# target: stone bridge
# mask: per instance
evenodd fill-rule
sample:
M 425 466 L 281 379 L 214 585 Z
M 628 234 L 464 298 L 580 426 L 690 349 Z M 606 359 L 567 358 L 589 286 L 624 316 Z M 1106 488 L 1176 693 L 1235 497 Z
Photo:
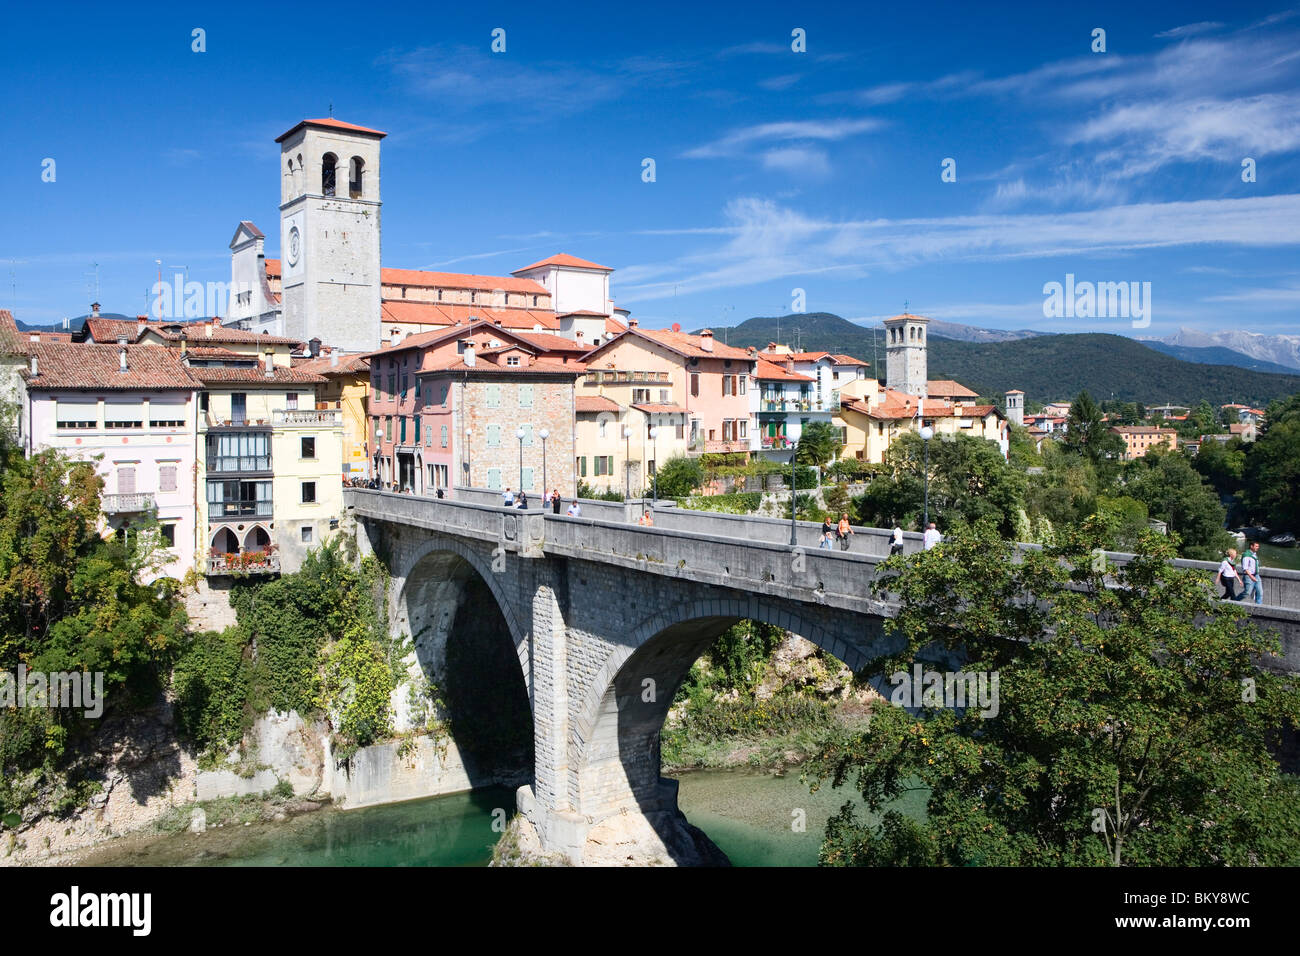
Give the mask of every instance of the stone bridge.
M 671 702 L 693 663 L 724 630 L 743 618 L 767 622 L 796 633 L 857 669 L 901 643 L 884 633 L 883 622 L 895 609 L 868 596 L 875 569 L 888 553 L 889 531 L 857 527 L 852 551 L 818 551 L 819 524 L 796 523 L 797 547 L 790 546 L 791 521 L 657 507 L 651 528 L 633 523 L 647 503 L 584 502 L 582 518 L 503 508 L 496 493 L 457 489 L 457 501 L 349 488 L 344 493 L 362 551 L 377 554 L 391 571 L 391 609 L 395 631 L 410 635 L 425 672 L 440 680 L 451 634 L 471 627 L 477 640 L 509 642 L 518 659 L 522 682 L 509 675 L 493 693 L 525 695 L 533 723 L 533 783 L 518 790 L 518 808 L 535 829 L 543 848 L 579 862 L 658 855 L 682 862 L 709 860 L 708 839 L 687 825 L 676 804 L 676 782 L 660 777 L 659 734 Z M 1300 572 L 1265 571 L 1265 606 L 1251 609 L 1257 620 L 1280 631 L 1285 651 L 1277 669 L 1300 673 Z M 907 534 L 906 551 L 920 549 L 920 535 Z M 1213 574 L 1215 565 L 1177 562 Z

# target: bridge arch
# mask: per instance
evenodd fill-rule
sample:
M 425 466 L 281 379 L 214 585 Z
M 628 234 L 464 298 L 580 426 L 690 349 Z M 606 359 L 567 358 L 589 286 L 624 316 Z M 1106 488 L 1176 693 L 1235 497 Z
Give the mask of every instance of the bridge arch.
M 821 607 L 799 605 L 777 599 L 738 595 L 688 601 L 649 614 L 614 648 L 593 677 L 574 722 L 576 748 L 571 754 L 574 772 L 570 779 L 570 802 L 591 820 L 600 820 L 635 803 L 643 813 L 675 809 L 675 788 L 660 785 L 659 734 L 677 691 L 695 660 L 729 627 L 747 618 L 790 631 L 828 652 L 857 672 L 873 658 L 902 642 L 884 635 L 881 618 L 865 618 Z

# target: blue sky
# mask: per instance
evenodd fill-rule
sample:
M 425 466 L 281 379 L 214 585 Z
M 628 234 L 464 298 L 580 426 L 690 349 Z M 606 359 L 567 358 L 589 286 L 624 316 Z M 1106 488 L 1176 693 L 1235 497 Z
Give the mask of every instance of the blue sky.
M 0 306 L 40 323 L 86 313 L 97 275 L 105 311 L 142 312 L 160 257 L 170 273 L 187 266 L 191 280 L 229 280 L 229 241 L 240 218 L 257 222 L 278 254 L 278 136 L 302 118 L 328 115 L 384 130 L 382 176 L 384 265 L 499 274 L 561 250 L 615 267 L 614 296 L 646 325 L 719 326 L 791 310 L 792 289 L 804 289 L 806 307 L 865 322 L 903 310 L 986 327 L 1166 335 L 1181 326 L 1300 333 L 1300 7 L 1270 4 L 1100 4 L 1087 7 L 896 4 L 851 10 L 800 4 L 411 5 L 313 4 L 293 14 L 269 4 L 179 13 L 174 6 L 12 7 L 0 43 L 0 168 L 5 214 L 0 223 Z M 1043 286 L 1070 273 L 1079 280 L 1151 282 L 1152 324 L 1138 333 L 1127 319 L 1044 319 Z M 506 30 L 506 53 L 490 52 L 492 29 Z M 193 28 L 206 30 L 207 53 L 191 52 Z M 1256 160 L 1257 182 L 1242 182 L 1242 158 Z M 1091 53 L 1093 29 L 1106 30 L 1106 53 Z M 43 159 L 56 160 L 56 182 L 41 182 Z M 956 182 L 941 182 L 943 159 L 956 160 Z M 806 53 L 791 50 L 793 29 L 806 31 Z M 656 182 L 641 181 L 645 157 L 656 160 Z

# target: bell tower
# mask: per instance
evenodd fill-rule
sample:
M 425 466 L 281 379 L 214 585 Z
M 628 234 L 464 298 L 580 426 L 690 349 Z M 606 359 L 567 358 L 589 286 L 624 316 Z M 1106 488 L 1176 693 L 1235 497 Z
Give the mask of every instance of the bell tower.
M 888 388 L 914 396 L 927 397 L 928 370 L 926 336 L 926 327 L 931 319 L 906 313 L 884 320 L 886 332 L 886 371 Z
M 281 239 L 283 334 L 305 341 L 315 338 L 342 351 L 357 352 L 378 349 L 380 336 L 381 253 L 380 142 L 386 133 L 331 119 L 306 119 L 276 139 L 281 147 Z

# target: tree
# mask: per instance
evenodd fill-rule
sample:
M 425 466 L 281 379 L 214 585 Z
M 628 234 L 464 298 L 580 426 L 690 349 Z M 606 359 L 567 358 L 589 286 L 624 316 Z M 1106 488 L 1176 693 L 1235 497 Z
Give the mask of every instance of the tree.
M 796 451 L 797 462 L 805 465 L 822 466 L 838 455 L 842 444 L 837 430 L 829 422 L 815 421 L 803 426 Z
M 1013 536 L 1025 489 L 1025 475 L 1004 460 L 997 445 L 987 440 L 965 435 L 951 435 L 929 441 L 929 510 L 931 517 L 945 527 L 956 522 L 972 522 L 983 516 L 992 516 L 1004 534 Z M 884 467 L 868 484 L 864 493 L 853 500 L 855 512 L 861 523 L 885 527 L 893 518 L 916 527 L 921 519 L 924 505 L 925 443 L 916 433 L 908 432 L 893 442 L 888 450 Z
M 1170 533 L 1176 533 L 1181 539 L 1180 552 L 1184 557 L 1217 561 L 1232 541 L 1224 529 L 1226 512 L 1213 488 L 1206 483 L 1182 454 L 1157 448 L 1149 451 L 1144 457 L 1129 463 L 1125 476 L 1124 493 L 1146 504 L 1151 517 L 1164 521 Z
M 1262 521 L 1271 528 L 1300 531 L 1300 394 L 1270 404 L 1262 433 L 1246 454 L 1243 470 L 1245 504 L 1252 520 Z
M 1109 431 L 1109 425 L 1103 420 L 1101 410 L 1086 390 L 1079 393 L 1072 405 L 1067 417 L 1066 432 L 1062 442 L 1065 448 L 1087 458 L 1095 467 L 1108 457 L 1117 457 L 1122 450 L 1122 442 L 1117 435 Z
M 666 497 L 684 497 L 689 495 L 704 483 L 705 477 L 703 469 L 697 458 L 679 456 L 670 459 L 657 469 L 657 481 L 658 495 Z
M 1136 559 L 1123 568 L 1103 567 L 1092 556 L 1105 537 L 1096 521 L 1068 531 L 1062 545 L 1017 559 L 989 521 L 971 531 L 957 530 L 936 550 L 888 560 L 874 590 L 898 594 L 900 610 L 890 626 L 903 648 L 869 663 L 867 672 L 909 676 L 922 648 L 932 643 L 965 659 L 964 672 L 998 677 L 996 696 L 960 710 L 930 698 L 915 716 L 900 707 L 877 704 L 866 733 L 841 733 L 808 768 L 818 785 L 854 783 L 879 823 L 865 823 L 848 804 L 827 826 L 821 861 L 831 865 L 1296 865 L 1300 858 L 1300 786 L 1280 772 L 1269 750 L 1283 729 L 1300 721 L 1300 694 L 1283 678 L 1258 668 L 1259 659 L 1281 651 L 1276 639 L 1257 630 L 1238 606 L 1216 600 L 1204 574 L 1173 568 L 1170 543 L 1152 532 L 1143 536 Z M 909 789 L 928 793 L 926 820 L 910 819 L 889 805 Z

